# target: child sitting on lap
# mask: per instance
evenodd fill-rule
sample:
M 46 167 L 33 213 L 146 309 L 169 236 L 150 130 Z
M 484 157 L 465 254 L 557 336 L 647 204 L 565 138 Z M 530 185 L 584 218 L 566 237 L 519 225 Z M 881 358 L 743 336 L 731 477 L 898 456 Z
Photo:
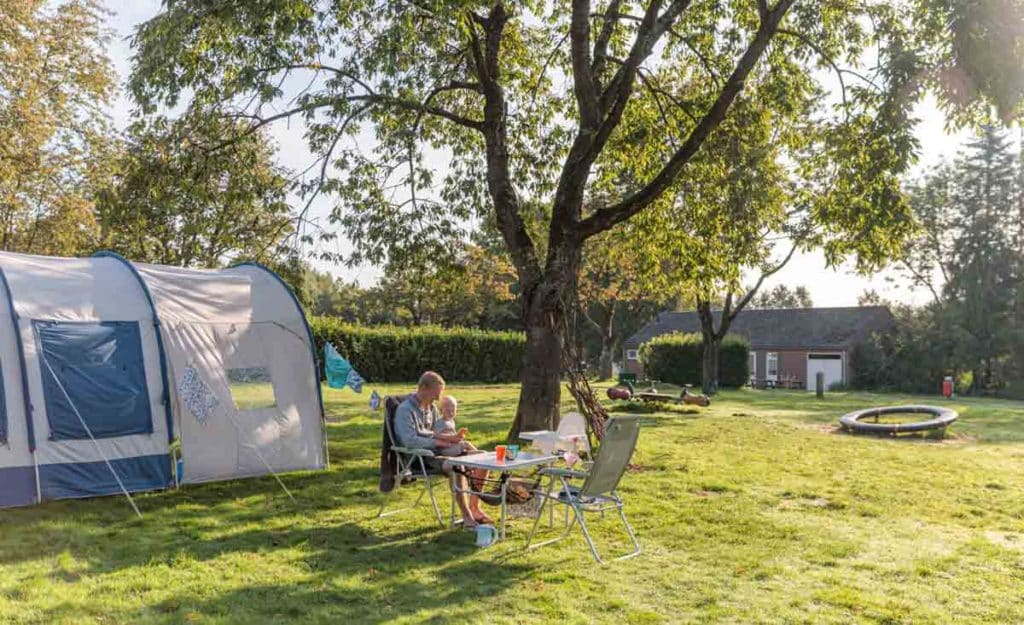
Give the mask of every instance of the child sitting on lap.
M 452 396 L 446 395 L 440 399 L 440 411 L 443 418 L 433 423 L 433 430 L 435 434 L 442 434 L 448 436 L 454 436 L 458 435 L 465 436 L 467 429 L 463 428 L 456 430 L 455 418 L 457 414 L 458 401 Z M 458 456 L 477 451 L 476 447 L 466 439 L 459 443 L 448 446 L 440 450 L 440 454 L 444 456 Z

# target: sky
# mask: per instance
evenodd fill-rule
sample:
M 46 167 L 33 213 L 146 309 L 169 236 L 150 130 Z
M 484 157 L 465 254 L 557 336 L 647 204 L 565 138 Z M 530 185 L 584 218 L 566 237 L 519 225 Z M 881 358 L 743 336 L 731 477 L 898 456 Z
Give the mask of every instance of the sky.
M 778 284 L 792 286 L 803 285 L 810 291 L 815 306 L 853 306 L 864 291 L 873 289 L 884 298 L 899 303 L 919 305 L 929 301 L 930 296 L 926 290 L 912 288 L 891 268 L 869 275 L 857 275 L 849 265 L 829 269 L 821 252 L 797 253 L 785 268 L 767 280 L 763 288 L 767 289 Z M 160 9 L 160 0 L 108 0 L 106 4 L 112 13 L 107 21 L 113 35 L 109 53 L 123 84 L 130 71 L 132 52 L 129 39 L 137 25 L 156 15 Z M 943 117 L 932 98 L 927 98 L 917 106 L 915 113 L 920 122 L 915 130 L 921 146 L 920 160 L 914 169 L 918 172 L 926 171 L 946 158 L 952 158 L 967 137 L 966 133 L 950 134 L 946 131 Z M 281 123 L 271 126 L 271 135 L 277 145 L 277 158 L 280 165 L 292 170 L 303 170 L 313 159 L 296 127 Z M 366 287 L 377 280 L 380 274 L 375 267 L 351 268 L 335 264 L 316 262 L 317 268 Z M 123 89 L 109 111 L 115 124 L 123 129 L 131 122 L 132 104 Z M 331 206 L 326 198 L 321 198 L 311 206 L 310 218 L 324 225 Z M 756 281 L 756 276 L 748 276 L 748 282 Z M 344 246 L 344 241 L 339 241 L 332 245 Z

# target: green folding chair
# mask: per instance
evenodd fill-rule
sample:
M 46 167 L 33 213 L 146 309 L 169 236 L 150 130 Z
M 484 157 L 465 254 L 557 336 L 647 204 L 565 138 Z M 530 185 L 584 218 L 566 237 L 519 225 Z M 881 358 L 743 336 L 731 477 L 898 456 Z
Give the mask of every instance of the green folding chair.
M 620 560 L 640 555 L 642 549 L 623 511 L 624 503 L 617 491 L 620 480 L 625 473 L 636 446 L 640 424 L 639 417 L 614 417 L 607 423 L 604 437 L 591 467 L 586 471 L 556 468 L 543 468 L 541 474 L 549 477 L 547 489 L 536 493 L 543 499 L 526 545 L 527 549 L 538 547 L 557 542 L 567 537 L 575 524 L 579 523 L 581 530 L 593 556 L 598 563 L 603 563 L 585 522 L 585 513 L 603 512 L 616 509 L 635 550 L 613 559 Z M 574 515 L 571 523 L 567 521 L 564 533 L 560 536 L 534 545 L 532 541 L 538 527 L 545 505 L 559 504 L 567 506 L 566 515 L 571 508 Z M 572 480 L 583 480 L 582 485 L 574 486 Z

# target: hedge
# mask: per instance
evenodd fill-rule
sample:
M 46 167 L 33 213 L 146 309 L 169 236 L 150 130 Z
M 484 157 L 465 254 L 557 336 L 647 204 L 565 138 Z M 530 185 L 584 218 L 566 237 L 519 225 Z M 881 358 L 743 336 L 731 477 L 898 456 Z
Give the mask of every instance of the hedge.
M 640 359 L 643 364 L 645 373 L 648 378 L 679 385 L 689 384 L 700 386 L 702 382 L 702 360 L 703 342 L 700 334 L 672 333 L 656 337 L 644 343 L 640 349 Z M 749 379 L 749 343 L 742 337 L 734 335 L 726 335 L 722 341 L 719 366 L 719 386 L 736 388 L 745 385 Z
M 509 382 L 518 380 L 525 348 L 525 337 L 522 333 L 485 331 L 463 328 L 444 328 L 436 326 L 403 327 L 393 326 L 359 326 L 331 317 L 311 317 L 310 322 L 321 361 L 324 343 L 329 340 L 366 380 L 373 382 L 413 382 L 426 370 L 438 371 L 447 381 Z

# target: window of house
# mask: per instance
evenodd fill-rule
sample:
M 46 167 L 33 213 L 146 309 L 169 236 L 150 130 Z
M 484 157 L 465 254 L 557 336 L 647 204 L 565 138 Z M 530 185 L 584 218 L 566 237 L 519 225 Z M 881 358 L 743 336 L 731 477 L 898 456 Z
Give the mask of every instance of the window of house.
M 272 408 L 277 405 L 272 380 L 269 369 L 265 367 L 249 367 L 245 368 L 231 368 L 226 371 L 231 395 L 237 410 L 250 410 L 268 408 Z
M 769 352 L 766 356 L 766 377 L 770 379 L 777 379 L 778 373 L 778 354 L 774 352 Z
M 756 352 L 752 351 L 749 354 L 749 374 L 751 378 L 756 378 L 757 374 L 757 363 Z
M 634 349 L 627 349 L 626 352 L 626 360 L 638 360 L 638 350 Z
M 60 322 L 34 320 L 33 325 L 36 334 L 39 366 L 41 371 L 47 418 L 52 440 L 70 440 L 114 437 L 153 432 L 150 400 L 146 380 L 138 322 Z

